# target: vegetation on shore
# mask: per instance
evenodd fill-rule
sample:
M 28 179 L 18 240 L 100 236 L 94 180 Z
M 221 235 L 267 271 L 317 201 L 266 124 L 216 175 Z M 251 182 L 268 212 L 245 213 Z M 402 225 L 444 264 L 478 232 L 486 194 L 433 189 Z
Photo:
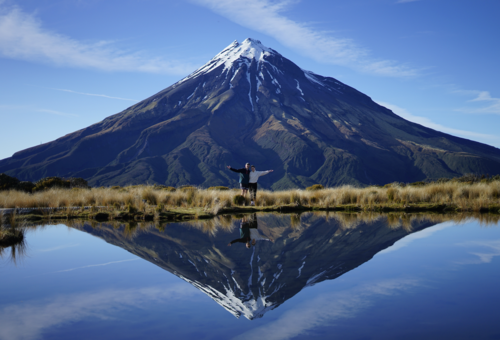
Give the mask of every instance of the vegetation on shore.
M 22 257 L 24 254 L 26 249 L 25 236 L 25 225 L 20 225 L 17 221 L 15 212 L 12 214 L 6 214 L 0 213 L 0 258 L 3 258 L 7 253 L 9 256 L 9 260 L 15 264 L 18 257 Z
M 259 190 L 255 206 L 250 206 L 249 197 L 241 198 L 239 190 L 228 190 L 224 187 L 201 189 L 191 186 L 179 188 L 160 186 L 142 186 L 86 188 L 78 187 L 68 188 L 54 187 L 30 193 L 16 190 L 8 190 L 0 191 L 0 208 L 39 208 L 38 214 L 43 218 L 47 216 L 73 218 L 77 217 L 110 220 L 114 219 L 123 220 L 150 220 L 157 219 L 161 220 L 209 217 L 223 213 L 243 211 L 297 211 L 301 210 L 396 211 L 464 211 L 500 213 L 500 176 L 489 178 L 469 175 L 449 180 L 442 180 L 430 183 L 418 182 L 410 184 L 394 183 L 383 186 L 373 186 L 362 188 L 347 186 L 332 188 L 323 188 L 317 185 L 304 190 L 289 190 L 277 191 Z M 53 208 L 57 210 L 46 210 L 42 208 Z

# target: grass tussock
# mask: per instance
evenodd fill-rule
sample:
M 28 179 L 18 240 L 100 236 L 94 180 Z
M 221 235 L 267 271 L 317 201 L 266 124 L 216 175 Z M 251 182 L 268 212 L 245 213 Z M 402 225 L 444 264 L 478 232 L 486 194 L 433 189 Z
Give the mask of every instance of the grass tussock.
M 500 206 L 500 180 L 486 182 L 482 181 L 472 183 L 455 181 L 438 182 L 422 185 L 402 185 L 394 184 L 382 187 L 375 186 L 363 188 L 348 186 L 310 190 L 292 190 L 276 191 L 260 190 L 255 203 L 257 207 L 268 207 L 288 205 L 297 205 L 309 207 L 330 208 L 345 206 L 354 206 L 370 210 L 377 207 L 401 207 L 413 205 L 443 205 L 450 206 L 462 211 L 483 211 Z M 0 208 L 41 208 L 45 207 L 60 208 L 92 206 L 97 207 L 104 206 L 125 211 L 144 211 L 160 206 L 160 211 L 172 208 L 201 208 L 206 212 L 216 214 L 225 208 L 247 206 L 250 197 L 242 198 L 237 190 L 220 190 L 220 188 L 200 189 L 190 186 L 175 190 L 165 190 L 161 187 L 149 186 L 131 186 L 120 188 L 65 189 L 61 188 L 52 188 L 41 192 L 29 193 L 13 190 L 0 192 Z

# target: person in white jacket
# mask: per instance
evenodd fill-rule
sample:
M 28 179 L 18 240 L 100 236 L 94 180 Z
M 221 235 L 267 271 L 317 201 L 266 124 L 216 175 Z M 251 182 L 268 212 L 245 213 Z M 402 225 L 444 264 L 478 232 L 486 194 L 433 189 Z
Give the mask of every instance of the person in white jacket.
M 255 204 L 257 188 L 257 182 L 260 176 L 266 175 L 267 174 L 271 172 L 273 172 L 273 170 L 261 171 L 256 171 L 254 164 L 253 166 L 252 164 L 251 169 L 249 176 L 249 188 L 251 200 L 251 205 L 254 206 Z
M 274 242 L 275 241 L 271 238 L 266 238 L 265 236 L 261 235 L 258 229 L 258 225 L 257 214 L 256 216 L 255 212 L 249 220 L 249 226 L 251 242 L 252 246 L 255 246 L 257 241 L 261 241 L 262 240 Z

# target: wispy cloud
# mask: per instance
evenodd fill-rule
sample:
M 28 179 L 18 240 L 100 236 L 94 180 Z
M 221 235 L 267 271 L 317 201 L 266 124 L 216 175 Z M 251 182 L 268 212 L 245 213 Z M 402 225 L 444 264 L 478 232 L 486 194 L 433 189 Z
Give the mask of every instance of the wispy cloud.
M 468 102 L 473 103 L 487 103 L 487 105 L 482 107 L 475 107 L 463 108 L 456 110 L 464 113 L 483 114 L 500 114 L 500 98 L 496 98 L 492 97 L 489 91 L 460 90 L 452 92 L 465 95 L 471 95 L 476 97 Z
M 477 241 L 472 241 L 459 244 L 461 246 L 469 248 L 472 247 L 476 247 L 483 248 L 482 251 L 472 251 L 468 253 L 478 257 L 473 260 L 463 261 L 458 264 L 475 264 L 490 263 L 494 257 L 500 256 L 500 239 L 497 240 Z
M 48 62 L 60 66 L 91 68 L 108 71 L 126 71 L 182 75 L 189 73 L 197 67 L 181 61 L 171 61 L 156 57 L 150 57 L 140 52 L 129 52 L 116 47 L 114 43 L 109 41 L 99 41 L 92 44 L 82 42 L 64 35 L 44 29 L 42 23 L 32 15 L 25 13 L 17 6 L 7 8 L 0 3 L 0 42 L 0 56 L 15 59 L 19 59 L 38 62 Z
M 45 113 L 53 115 L 71 117 L 78 117 L 78 115 L 76 114 L 67 113 L 49 109 L 37 108 L 32 106 L 26 105 L 0 105 L 0 111 L 4 110 L 7 111 L 22 111 L 26 113 L 30 113 L 35 112 Z
M 67 89 L 60 89 L 54 88 L 54 90 L 56 90 L 71 93 L 89 96 L 103 97 L 104 98 L 121 100 L 137 102 L 139 100 L 125 98 L 117 97 L 110 96 L 101 94 L 96 94 L 80 92 L 75 91 Z
M 288 6 L 296 1 L 285 1 L 257 0 L 253 1 L 241 0 L 191 0 L 196 3 L 206 7 L 232 21 L 243 26 L 270 36 L 274 38 L 284 45 L 320 62 L 347 66 L 360 71 L 383 76 L 400 77 L 410 77 L 418 75 L 419 71 L 392 60 L 374 60 L 367 49 L 359 46 L 352 39 L 334 37 L 330 34 L 315 30 L 305 24 L 294 21 L 281 14 Z
M 20 340 L 25 339 L 38 339 L 44 330 L 91 317 L 102 319 L 107 319 L 114 316 L 117 312 L 131 307 L 139 307 L 156 302 L 168 301 L 188 297 L 198 293 L 183 284 L 167 287 L 154 287 L 139 289 L 117 289 L 71 295 L 51 297 L 50 300 L 36 301 L 28 303 L 20 303 L 4 306 L 0 311 L 0 339 Z
M 378 104 L 383 106 L 389 109 L 401 117 L 407 120 L 427 127 L 435 130 L 460 136 L 464 137 L 473 138 L 479 138 L 488 140 L 493 141 L 498 141 L 498 137 L 496 136 L 474 132 L 469 131 L 450 128 L 433 122 L 429 119 L 425 117 L 417 116 L 412 114 L 405 109 L 389 103 L 383 102 L 377 102 Z
M 55 273 L 68 272 L 80 269 L 95 267 L 107 266 L 108 265 L 119 263 L 134 261 L 138 260 L 138 258 L 136 258 L 134 259 L 122 260 L 118 261 L 114 261 L 100 264 L 96 264 L 83 266 L 67 269 L 54 272 Z
M 72 116 L 77 117 L 79 116 L 75 114 L 71 114 L 57 111 L 53 110 L 45 109 L 37 109 L 34 111 L 45 113 L 54 114 L 52 115 L 67 116 Z
M 67 245 L 63 245 L 55 247 L 43 249 L 40 249 L 37 251 L 42 252 L 47 252 L 56 251 L 62 249 L 73 247 L 75 247 L 79 245 L 80 244 L 71 244 Z

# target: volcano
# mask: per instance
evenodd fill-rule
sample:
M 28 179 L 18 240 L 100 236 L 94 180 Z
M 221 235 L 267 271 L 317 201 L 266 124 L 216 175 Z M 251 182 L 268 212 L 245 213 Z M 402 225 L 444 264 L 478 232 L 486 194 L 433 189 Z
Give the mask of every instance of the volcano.
M 494 147 L 445 134 L 405 120 L 353 88 L 333 78 L 321 76 L 302 69 L 276 51 L 253 39 L 247 39 L 241 43 L 235 41 L 198 70 L 162 91 L 100 122 L 50 142 L 15 153 L 12 157 L 0 161 L 0 171 L 23 180 L 34 181 L 47 176 L 82 177 L 92 185 L 158 184 L 176 186 L 189 184 L 204 187 L 220 185 L 231 186 L 236 184 L 237 176 L 227 171 L 226 166 L 241 167 L 247 162 L 257 165 L 257 170 L 274 169 L 273 174 L 260 178 L 261 187 L 276 189 L 301 188 L 318 183 L 328 187 L 344 184 L 365 185 L 455 177 L 469 173 L 494 175 L 500 173 L 500 150 Z

